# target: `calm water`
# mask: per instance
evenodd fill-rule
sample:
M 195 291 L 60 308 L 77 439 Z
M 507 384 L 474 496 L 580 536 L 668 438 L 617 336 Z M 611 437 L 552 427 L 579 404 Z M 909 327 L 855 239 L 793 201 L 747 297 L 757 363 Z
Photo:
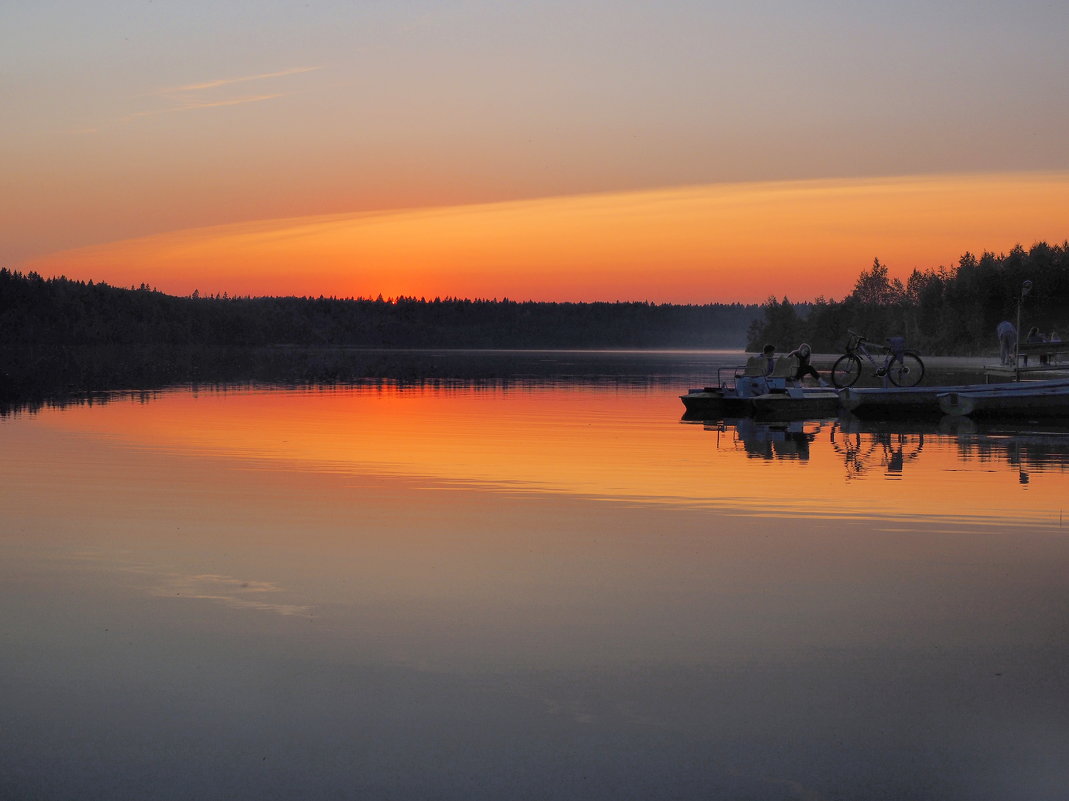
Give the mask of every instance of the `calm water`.
M 966 423 L 872 427 L 839 418 L 786 425 L 682 422 L 678 396 L 695 382 L 648 371 L 644 376 L 547 378 L 507 384 L 371 385 L 329 389 L 177 390 L 0 418 L 0 571 L 0 797 L 20 799 L 1062 799 L 1069 784 L 1069 491 L 1069 430 L 977 428 Z

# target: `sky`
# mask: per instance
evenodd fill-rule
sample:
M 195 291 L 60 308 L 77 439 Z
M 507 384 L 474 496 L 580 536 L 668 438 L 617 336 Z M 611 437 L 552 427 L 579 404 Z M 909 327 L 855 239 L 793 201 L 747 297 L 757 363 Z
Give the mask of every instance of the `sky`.
M 763 2 L 584 0 L 530 2 L 370 0 L 220 2 L 0 2 L 0 93 L 6 113 L 0 133 L 0 265 L 182 294 L 510 297 L 517 300 L 642 300 L 689 303 L 842 297 L 876 257 L 896 276 L 958 262 L 960 255 L 1069 240 L 1069 48 L 1069 4 L 1050 2 Z

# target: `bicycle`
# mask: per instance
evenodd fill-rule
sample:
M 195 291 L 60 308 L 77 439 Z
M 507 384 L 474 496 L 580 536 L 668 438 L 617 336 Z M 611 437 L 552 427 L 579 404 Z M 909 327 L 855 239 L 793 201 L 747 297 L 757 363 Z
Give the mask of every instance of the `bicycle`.
M 832 381 L 835 388 L 853 387 L 862 373 L 862 356 L 871 364 L 877 377 L 885 377 L 898 387 L 911 387 L 920 383 L 924 376 L 925 366 L 919 355 L 915 351 L 904 349 L 904 337 L 888 337 L 889 346 L 885 346 L 869 341 L 862 335 L 851 330 L 845 353 L 834 364 L 832 370 Z M 881 366 L 869 352 L 869 347 L 888 352 Z

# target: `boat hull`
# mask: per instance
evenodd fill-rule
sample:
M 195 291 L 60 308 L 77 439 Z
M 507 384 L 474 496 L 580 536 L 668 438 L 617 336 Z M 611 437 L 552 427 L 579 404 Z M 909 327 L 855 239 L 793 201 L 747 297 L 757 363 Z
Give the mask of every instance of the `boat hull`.
M 730 389 L 710 388 L 692 391 L 685 395 L 680 396 L 685 408 L 684 418 L 690 420 L 706 420 L 755 416 L 771 420 L 796 420 L 837 414 L 839 407 L 839 395 L 835 390 L 812 388 L 791 388 L 750 396 L 740 396 Z
M 848 388 L 841 391 L 841 401 L 843 408 L 858 417 L 879 417 L 883 418 L 896 417 L 939 416 L 940 412 L 938 395 L 949 391 L 964 390 L 966 386 L 953 387 L 876 388 Z
M 1054 419 L 1069 420 L 1069 387 L 1010 391 L 981 391 L 949 392 L 939 396 L 940 408 L 946 415 L 961 416 L 1003 418 Z
M 840 407 L 838 391 L 820 389 L 822 390 L 806 390 L 798 392 L 769 393 L 754 397 L 752 401 L 754 416 L 764 420 L 793 420 L 817 418 L 835 415 Z
M 841 402 L 844 409 L 861 418 L 913 418 L 946 414 L 963 414 L 958 408 L 949 412 L 944 408 L 941 397 L 952 394 L 961 395 L 979 393 L 989 393 L 996 395 L 1030 394 L 1061 388 L 1069 388 L 1069 382 L 1065 379 L 1055 379 L 1050 381 L 997 384 L 980 384 L 903 388 L 852 388 L 841 390 Z
M 751 413 L 751 399 L 737 396 L 715 388 L 700 391 L 692 391 L 685 395 L 680 396 L 685 408 L 685 416 L 689 419 L 717 419 L 725 417 L 746 416 Z

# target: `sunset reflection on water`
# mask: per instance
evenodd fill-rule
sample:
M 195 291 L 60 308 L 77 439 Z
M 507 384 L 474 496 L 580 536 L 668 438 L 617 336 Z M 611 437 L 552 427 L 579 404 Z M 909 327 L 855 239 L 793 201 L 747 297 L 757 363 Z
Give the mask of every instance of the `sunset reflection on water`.
M 747 419 L 685 424 L 680 421 L 678 401 L 669 390 L 618 386 L 404 386 L 390 384 L 309 390 L 250 389 L 164 392 L 147 402 L 122 398 L 100 406 L 75 406 L 36 418 L 34 424 L 148 449 L 229 460 L 260 470 L 296 470 L 414 478 L 439 486 L 465 486 L 512 492 L 546 492 L 631 503 L 673 504 L 768 516 L 904 518 L 1059 526 L 1061 522 L 1065 473 L 1069 458 L 1069 432 L 988 430 L 964 420 L 917 424 L 867 425 L 853 418 L 771 424 Z
M 676 390 L 662 385 L 577 383 L 499 385 L 383 383 L 325 389 L 182 389 L 0 417 L 0 675 L 0 797 L 143 799 L 400 798 L 613 801 L 622 798 L 734 799 L 843 798 L 992 801 L 1060 799 L 1069 777 L 1069 690 L 1066 685 L 1069 540 L 1060 524 L 1069 454 L 1064 432 L 983 430 L 968 423 L 871 427 L 845 418 L 779 424 L 745 420 L 684 423 Z

